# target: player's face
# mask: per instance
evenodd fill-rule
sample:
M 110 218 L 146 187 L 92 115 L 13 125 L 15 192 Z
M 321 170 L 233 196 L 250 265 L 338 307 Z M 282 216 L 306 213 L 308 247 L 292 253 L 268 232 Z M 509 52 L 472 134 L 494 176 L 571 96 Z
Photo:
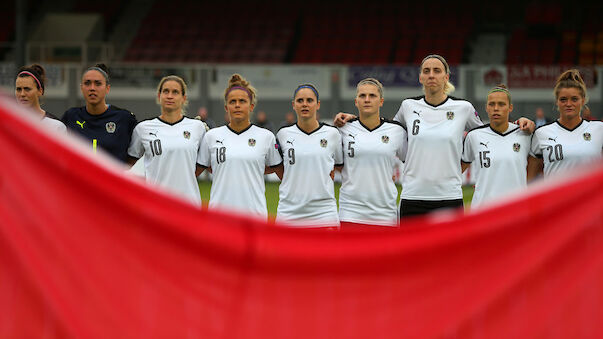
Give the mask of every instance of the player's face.
M 302 88 L 297 92 L 295 97 L 292 103 L 292 108 L 297 114 L 299 120 L 306 119 L 316 119 L 316 113 L 320 106 L 320 101 L 317 101 L 315 93 L 309 88 Z
M 109 93 L 110 85 L 108 85 L 105 78 L 99 71 L 95 70 L 89 70 L 83 75 L 81 85 L 81 90 L 84 97 L 85 101 L 89 104 L 95 105 L 100 103 L 104 103 L 106 95 Z
M 509 104 L 508 96 L 503 92 L 494 92 L 489 94 L 487 99 L 486 108 L 489 118 L 491 123 L 498 124 L 505 123 L 509 121 L 509 114 L 513 108 L 512 104 Z
M 580 116 L 580 112 L 584 104 L 585 99 L 581 96 L 581 92 L 576 88 L 562 88 L 559 92 L 558 97 L 556 103 L 561 116 L 566 119 L 572 119 Z
M 164 112 L 168 112 L 181 111 L 182 107 L 183 107 L 186 100 L 186 96 L 182 92 L 182 86 L 176 81 L 169 80 L 164 83 L 158 96 L 159 102 L 163 113 Z
M 436 58 L 430 58 L 425 61 L 421 67 L 421 71 L 419 77 L 419 81 L 425 88 L 425 90 L 431 93 L 436 93 L 444 90 L 444 86 L 449 79 L 449 76 L 446 72 L 444 64 L 440 60 Z
M 15 90 L 15 96 L 18 103 L 25 106 L 30 107 L 39 107 L 39 98 L 43 93 L 38 89 L 34 79 L 30 76 L 25 77 L 17 77 L 16 81 Z
M 242 122 L 249 121 L 250 112 L 253 110 L 254 106 L 250 101 L 248 93 L 243 90 L 235 89 L 228 93 L 226 102 L 225 109 L 229 116 L 231 122 Z
M 357 95 L 355 99 L 355 104 L 357 108 L 359 113 L 364 114 L 371 114 L 378 113 L 380 108 L 383 104 L 384 100 L 380 95 L 379 91 L 377 87 L 371 84 L 364 84 L 357 87 Z

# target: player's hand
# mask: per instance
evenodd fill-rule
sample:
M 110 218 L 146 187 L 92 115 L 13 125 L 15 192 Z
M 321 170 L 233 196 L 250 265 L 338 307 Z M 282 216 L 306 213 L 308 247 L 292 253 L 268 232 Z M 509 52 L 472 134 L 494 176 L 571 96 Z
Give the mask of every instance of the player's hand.
M 344 112 L 340 112 L 335 116 L 333 124 L 337 127 L 341 127 L 350 120 L 354 118 L 356 118 L 356 116 L 352 114 L 342 113 Z
M 518 119 L 517 123 L 522 131 L 527 131 L 525 132 L 533 133 L 536 127 L 534 121 L 531 120 L 524 117 L 520 117 L 522 118 Z

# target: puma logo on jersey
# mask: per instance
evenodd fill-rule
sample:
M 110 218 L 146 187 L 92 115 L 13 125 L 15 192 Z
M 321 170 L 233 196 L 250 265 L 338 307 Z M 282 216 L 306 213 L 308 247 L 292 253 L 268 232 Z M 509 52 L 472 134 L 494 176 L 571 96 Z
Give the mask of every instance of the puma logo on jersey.
M 487 148 L 488 148 L 488 143 L 490 142 L 482 143 L 484 142 L 480 142 L 480 145 L 482 145 Z
M 418 115 L 419 116 L 420 116 L 420 112 L 414 111 L 413 109 L 413 113 Z
M 83 130 L 84 126 L 84 125 L 86 121 L 80 122 L 81 121 L 76 121 L 77 126 L 78 124 Z
M 348 134 L 351 138 L 355 140 L 355 135 L 349 134 Z
M 157 136 L 156 132 L 149 132 L 149 134 L 154 136 L 157 137 Z
M 552 141 L 556 142 L 556 138 L 558 137 L 553 138 L 549 137 L 548 140 L 552 140 Z
M 293 143 L 294 139 L 290 140 L 287 140 L 286 143 L 291 144 L 293 147 Z
M 223 145 L 223 140 L 225 139 L 221 140 L 216 140 L 216 143 L 218 143 Z

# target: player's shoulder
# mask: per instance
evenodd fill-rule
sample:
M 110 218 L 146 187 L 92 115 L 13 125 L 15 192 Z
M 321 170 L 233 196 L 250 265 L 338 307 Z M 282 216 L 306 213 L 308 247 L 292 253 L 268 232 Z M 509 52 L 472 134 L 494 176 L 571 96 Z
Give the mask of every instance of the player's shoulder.
M 481 133 L 490 129 L 490 124 L 485 124 L 487 125 L 478 126 L 471 129 L 467 132 L 467 136 L 469 136 L 471 134 L 477 134 Z
M 60 120 L 57 116 L 47 111 L 45 111 L 45 117 L 51 119 L 56 120 Z
M 270 135 L 274 136 L 274 133 L 270 130 L 266 128 L 262 127 L 259 126 L 255 124 L 251 124 L 249 131 L 255 134 L 262 135 L 270 136 Z
M 535 136 L 538 132 L 538 134 L 547 132 L 558 128 L 558 125 L 557 120 L 554 120 L 536 128 L 534 132 Z
M 71 117 L 78 116 L 85 112 L 85 107 L 72 107 L 68 109 L 64 112 L 63 118 L 67 117 Z
M 450 96 L 449 94 L 448 99 L 450 99 L 452 101 L 461 103 L 465 102 L 464 103 L 472 104 L 471 103 L 470 101 L 466 99 L 453 96 Z
M 425 95 L 420 95 L 422 96 L 416 96 L 404 98 L 402 101 L 403 104 L 406 103 L 410 104 L 419 102 L 425 99 Z
M 597 120 L 585 120 L 583 121 L 587 124 L 588 128 L 601 129 L 603 129 L 603 121 Z
M 395 128 L 400 128 L 405 129 L 404 125 L 401 123 L 397 121 L 390 119 L 385 118 L 381 118 L 382 123 Z

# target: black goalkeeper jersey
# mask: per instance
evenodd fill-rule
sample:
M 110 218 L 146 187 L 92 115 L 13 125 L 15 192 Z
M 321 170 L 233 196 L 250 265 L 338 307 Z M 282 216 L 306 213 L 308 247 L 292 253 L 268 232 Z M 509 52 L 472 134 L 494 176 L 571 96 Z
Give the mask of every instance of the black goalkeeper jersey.
M 90 146 L 101 148 L 123 162 L 127 162 L 127 150 L 129 146 L 133 129 L 137 123 L 136 117 L 129 111 L 109 104 L 108 110 L 99 115 L 93 115 L 87 112 L 86 107 L 74 107 L 66 111 L 62 118 L 63 122 L 70 131 L 77 133 L 90 140 Z

